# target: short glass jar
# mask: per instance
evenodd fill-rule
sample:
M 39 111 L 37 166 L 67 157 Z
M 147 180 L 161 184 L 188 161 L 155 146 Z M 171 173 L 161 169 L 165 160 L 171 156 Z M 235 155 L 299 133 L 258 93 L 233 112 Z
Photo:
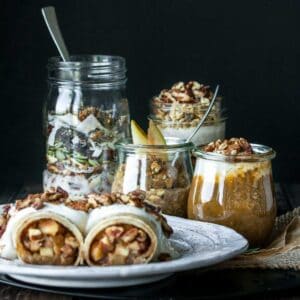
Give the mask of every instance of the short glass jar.
M 79 197 L 92 192 L 110 192 L 116 166 L 114 151 L 116 143 L 129 136 L 129 113 L 128 102 L 125 94 L 126 74 L 125 58 L 116 56 L 84 55 L 82 56 L 71 56 L 70 61 L 64 62 L 58 57 L 49 58 L 48 67 L 48 79 L 49 85 L 47 99 L 44 112 L 46 143 L 46 166 L 43 178 L 44 190 L 60 187 L 67 191 L 71 197 Z
M 266 146 L 255 144 L 251 144 L 254 154 L 239 156 L 232 156 L 209 152 L 200 149 L 194 152 L 197 159 L 194 174 L 188 202 L 188 218 L 221 224 L 232 228 L 247 238 L 251 247 L 258 247 L 263 245 L 269 237 L 274 225 L 276 214 L 276 205 L 272 173 L 271 161 L 275 156 L 274 150 Z
M 209 102 L 184 103 L 178 102 L 169 103 L 159 102 L 154 98 L 151 102 L 151 114 L 149 117 L 159 128 L 165 137 L 178 137 L 185 140 L 190 136 L 197 126 L 208 108 Z M 221 103 L 222 98 L 218 97 L 215 104 L 212 109 L 205 122 L 196 135 L 192 138 L 192 142 L 197 146 L 206 144 L 214 140 L 223 139 L 225 135 L 226 123 L 226 117 L 224 117 L 224 111 L 222 110 Z
M 190 152 L 193 148 L 193 143 L 170 144 L 176 139 L 168 139 L 168 145 L 145 145 L 121 144 L 117 145 L 119 162 L 118 167 L 112 187 L 113 192 L 127 193 L 139 189 L 146 191 L 147 201 L 161 208 L 163 213 L 182 217 L 186 217 L 187 213 L 187 200 L 192 178 L 192 169 Z

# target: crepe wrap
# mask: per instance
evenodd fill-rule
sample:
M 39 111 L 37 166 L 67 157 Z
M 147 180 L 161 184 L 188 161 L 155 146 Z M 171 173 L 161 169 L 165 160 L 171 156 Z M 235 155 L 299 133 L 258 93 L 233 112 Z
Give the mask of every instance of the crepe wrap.
M 82 255 L 83 243 L 83 234 L 88 214 L 82 211 L 75 210 L 64 205 L 57 205 L 46 203 L 44 207 L 40 209 L 36 209 L 32 207 L 29 207 L 19 211 L 14 211 L 14 209 L 10 212 L 11 216 L 8 222 L 7 227 L 0 241 L 0 253 L 1 257 L 9 259 L 14 259 L 18 258 L 23 261 L 23 259 L 20 251 L 23 246 L 21 242 L 21 236 L 23 229 L 27 227 L 31 223 L 43 219 L 48 219 L 53 220 L 64 226 L 66 228 L 74 235 L 79 244 L 78 254 L 74 265 L 77 265 L 82 262 L 83 254 Z
M 167 253 L 171 255 L 175 252 L 174 251 L 169 243 L 162 230 L 160 222 L 144 210 L 136 207 L 116 204 L 109 206 L 95 209 L 91 212 L 86 225 L 86 236 L 84 246 L 84 258 L 88 265 L 96 265 L 90 258 L 90 252 L 91 246 L 96 236 L 110 226 L 117 225 L 132 225 L 144 231 L 150 239 L 150 244 L 146 252 L 139 257 L 142 263 L 147 263 L 156 259 L 162 253 Z

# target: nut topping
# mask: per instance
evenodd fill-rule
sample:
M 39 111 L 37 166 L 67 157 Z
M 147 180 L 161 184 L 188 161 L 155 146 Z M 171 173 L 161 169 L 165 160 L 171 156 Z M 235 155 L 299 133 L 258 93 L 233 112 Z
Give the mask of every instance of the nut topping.
M 201 84 L 196 81 L 191 81 L 187 83 L 179 82 L 173 85 L 169 90 L 165 89 L 160 92 L 159 96 L 152 98 L 154 117 L 159 120 L 166 121 L 166 124 L 162 123 L 162 127 L 168 126 L 191 127 L 195 127 L 202 118 L 208 107 L 212 99 L 213 93 L 209 86 Z M 207 122 L 214 122 L 220 119 L 221 113 L 220 103 L 216 103 L 213 107 L 206 121 Z
M 253 154 L 253 151 L 251 146 L 249 142 L 244 138 L 232 138 L 228 140 L 227 139 L 223 140 L 218 140 L 210 143 L 204 147 L 204 151 L 217 153 L 225 155 L 249 155 Z

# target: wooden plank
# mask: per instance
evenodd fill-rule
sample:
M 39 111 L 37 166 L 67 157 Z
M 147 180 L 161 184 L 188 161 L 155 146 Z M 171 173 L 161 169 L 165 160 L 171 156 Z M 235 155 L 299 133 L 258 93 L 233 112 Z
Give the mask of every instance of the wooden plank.
M 287 198 L 292 208 L 295 208 L 300 206 L 300 184 L 282 184 L 283 190 L 287 196 Z
M 9 300 L 16 299 L 25 299 L 32 300 L 30 299 L 41 300 L 71 300 L 72 298 L 73 297 L 62 295 L 54 294 L 42 292 L 34 291 L 28 289 L 24 289 L 2 285 L 0 285 L 0 299 L 5 299 Z

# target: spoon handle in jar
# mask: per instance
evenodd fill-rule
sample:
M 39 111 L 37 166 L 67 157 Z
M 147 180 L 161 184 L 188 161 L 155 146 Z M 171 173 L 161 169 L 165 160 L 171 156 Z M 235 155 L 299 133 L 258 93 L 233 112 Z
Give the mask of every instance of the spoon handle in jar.
M 47 7 L 44 7 L 41 9 L 44 19 L 49 31 L 52 38 L 63 60 L 64 61 L 68 61 L 70 60 L 69 53 L 66 46 L 62 35 L 59 27 L 55 11 L 55 8 L 51 6 Z
M 195 129 L 192 133 L 186 140 L 186 142 L 190 142 L 192 138 L 193 138 L 205 121 L 213 107 L 214 104 L 218 93 L 219 87 L 219 85 L 217 85 L 212 99 L 209 106 L 199 123 Z

